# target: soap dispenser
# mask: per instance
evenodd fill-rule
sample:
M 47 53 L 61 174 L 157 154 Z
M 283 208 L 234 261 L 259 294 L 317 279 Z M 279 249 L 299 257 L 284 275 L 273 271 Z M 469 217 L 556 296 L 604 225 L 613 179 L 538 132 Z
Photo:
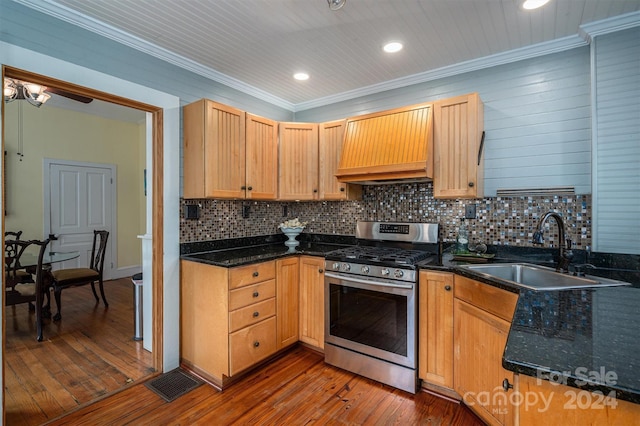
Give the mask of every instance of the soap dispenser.
M 457 233 L 456 248 L 456 253 L 469 253 L 468 241 L 469 243 L 469 238 L 467 226 L 465 222 L 465 218 L 461 218 L 461 222 L 458 229 Z

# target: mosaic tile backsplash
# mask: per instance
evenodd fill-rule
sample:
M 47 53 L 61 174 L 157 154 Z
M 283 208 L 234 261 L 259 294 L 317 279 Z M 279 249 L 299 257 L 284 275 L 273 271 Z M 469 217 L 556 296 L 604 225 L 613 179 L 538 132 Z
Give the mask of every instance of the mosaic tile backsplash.
M 434 199 L 432 183 L 411 183 L 394 185 L 364 186 L 362 201 L 275 202 L 239 200 L 181 200 L 181 243 L 205 241 L 275 234 L 279 233 L 278 225 L 285 220 L 297 217 L 302 221 L 310 222 L 303 232 L 323 234 L 354 235 L 357 220 L 408 222 L 435 222 L 440 224 L 442 239 L 451 242 L 455 240 L 456 230 L 465 211 L 465 204 L 476 204 L 476 219 L 466 219 L 472 241 L 495 245 L 532 246 L 531 239 L 540 217 L 549 210 L 563 215 L 566 229 L 576 249 L 584 249 L 591 244 L 591 195 L 579 195 L 498 197 L 470 200 L 450 200 Z M 545 247 L 557 247 L 559 236 L 553 219 L 546 223 Z M 187 204 L 196 204 L 200 206 L 200 219 L 186 219 L 184 211 Z M 241 216 L 247 205 L 249 211 L 246 219 Z

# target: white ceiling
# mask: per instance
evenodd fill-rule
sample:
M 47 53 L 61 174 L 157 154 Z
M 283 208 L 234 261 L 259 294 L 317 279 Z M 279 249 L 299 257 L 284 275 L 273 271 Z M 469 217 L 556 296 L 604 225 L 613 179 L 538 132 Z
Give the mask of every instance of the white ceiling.
M 554 0 L 535 12 L 521 9 L 521 0 L 348 0 L 342 10 L 330 11 L 326 0 L 30 0 L 14 0 L 119 41 L 293 111 L 306 109 L 365 94 L 402 86 L 465 71 L 585 45 L 594 34 L 640 25 L 640 0 Z M 405 47 L 401 52 L 392 55 L 382 52 L 381 45 L 390 40 L 402 41 Z M 306 82 L 294 81 L 292 74 L 304 70 L 312 77 Z

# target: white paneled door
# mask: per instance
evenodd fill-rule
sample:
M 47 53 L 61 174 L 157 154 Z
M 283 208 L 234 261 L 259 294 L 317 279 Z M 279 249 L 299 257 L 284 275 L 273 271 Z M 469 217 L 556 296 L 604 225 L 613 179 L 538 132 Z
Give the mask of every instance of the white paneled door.
M 49 228 L 48 233 L 56 235 L 58 239 L 51 242 L 51 249 L 55 251 L 80 251 L 80 257 L 62 264 L 54 265 L 58 268 L 65 267 L 89 267 L 94 230 L 103 229 L 109 230 L 110 234 L 105 260 L 104 276 L 107 280 L 111 275 L 112 264 L 113 228 L 114 191 L 113 178 L 115 174 L 115 166 L 74 163 L 62 163 L 50 162 L 44 166 L 48 169 L 49 183 L 48 187 L 49 209 Z M 45 216 L 45 229 L 47 220 Z M 47 198 L 45 193 L 45 204 Z

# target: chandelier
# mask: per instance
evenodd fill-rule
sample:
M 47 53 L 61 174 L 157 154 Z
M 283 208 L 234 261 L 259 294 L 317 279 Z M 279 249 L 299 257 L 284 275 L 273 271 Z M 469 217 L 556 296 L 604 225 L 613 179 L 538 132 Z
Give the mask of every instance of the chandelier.
M 44 90 L 48 89 L 44 86 L 15 79 L 5 78 L 3 88 L 4 98 L 5 102 L 11 102 L 15 100 L 27 100 L 32 105 L 39 107 L 47 101 L 52 96 Z

